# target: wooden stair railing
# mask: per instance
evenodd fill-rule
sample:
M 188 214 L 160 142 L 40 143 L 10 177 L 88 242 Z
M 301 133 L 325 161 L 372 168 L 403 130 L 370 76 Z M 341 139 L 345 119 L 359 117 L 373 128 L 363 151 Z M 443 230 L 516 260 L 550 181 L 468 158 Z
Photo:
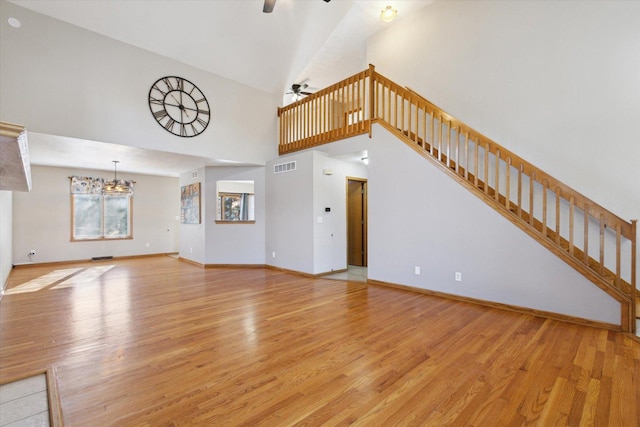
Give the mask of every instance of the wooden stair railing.
M 371 119 L 370 121 L 371 68 L 370 68 L 313 94 L 297 102 L 278 109 L 278 116 L 280 120 L 280 132 L 279 153 L 283 154 L 309 148 L 342 139 L 363 134 L 370 132 Z
M 366 70 L 295 103 L 278 110 L 280 121 L 280 154 L 287 153 L 370 132 L 374 122 L 383 126 L 422 155 L 440 167 L 476 195 L 619 302 L 621 306 L 621 330 L 635 333 L 636 305 L 636 220 L 626 221 L 448 114 L 410 89 L 402 87 L 377 73 L 372 65 Z

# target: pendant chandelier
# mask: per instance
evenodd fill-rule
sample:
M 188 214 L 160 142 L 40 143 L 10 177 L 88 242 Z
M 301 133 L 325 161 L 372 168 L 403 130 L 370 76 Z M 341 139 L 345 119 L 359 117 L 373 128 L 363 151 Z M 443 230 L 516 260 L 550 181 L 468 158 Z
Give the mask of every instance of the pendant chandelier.
M 117 178 L 117 165 L 120 161 L 115 160 L 111 162 L 115 163 L 114 164 L 114 179 L 109 181 L 105 181 L 103 185 L 102 194 L 109 195 L 128 195 L 133 193 L 133 189 L 132 182 Z

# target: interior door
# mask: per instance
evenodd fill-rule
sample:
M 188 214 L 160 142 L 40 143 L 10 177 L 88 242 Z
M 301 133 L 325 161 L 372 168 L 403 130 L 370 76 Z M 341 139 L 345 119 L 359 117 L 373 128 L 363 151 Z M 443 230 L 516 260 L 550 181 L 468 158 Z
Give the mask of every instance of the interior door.
M 367 181 L 362 179 L 348 178 L 347 183 L 347 244 L 348 264 L 358 266 L 367 266 L 367 223 L 366 219 L 367 215 Z

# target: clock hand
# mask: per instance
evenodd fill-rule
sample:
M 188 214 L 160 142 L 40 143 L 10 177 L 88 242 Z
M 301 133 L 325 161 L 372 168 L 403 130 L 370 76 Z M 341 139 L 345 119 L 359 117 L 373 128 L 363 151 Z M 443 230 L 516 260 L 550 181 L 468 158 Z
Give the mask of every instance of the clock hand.
M 171 93 L 171 97 L 180 105 L 182 105 L 182 103 L 176 99 L 174 95 L 172 94 L 174 93 Z

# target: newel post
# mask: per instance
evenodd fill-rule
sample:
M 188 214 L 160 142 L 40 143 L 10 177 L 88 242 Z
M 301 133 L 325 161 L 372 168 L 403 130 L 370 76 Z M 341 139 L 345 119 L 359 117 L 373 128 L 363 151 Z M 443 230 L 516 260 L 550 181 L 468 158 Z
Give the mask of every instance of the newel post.
M 631 295 L 632 299 L 631 304 L 631 320 L 630 318 L 631 326 L 631 333 L 636 335 L 636 300 L 638 292 L 636 288 L 637 258 L 637 220 L 633 219 L 635 220 L 631 220 L 631 289 Z
M 375 67 L 373 64 L 369 64 L 369 124 L 369 138 L 373 137 L 372 136 L 372 126 L 374 117 L 375 101 L 374 92 L 375 94 L 375 83 L 374 79 L 375 73 Z

